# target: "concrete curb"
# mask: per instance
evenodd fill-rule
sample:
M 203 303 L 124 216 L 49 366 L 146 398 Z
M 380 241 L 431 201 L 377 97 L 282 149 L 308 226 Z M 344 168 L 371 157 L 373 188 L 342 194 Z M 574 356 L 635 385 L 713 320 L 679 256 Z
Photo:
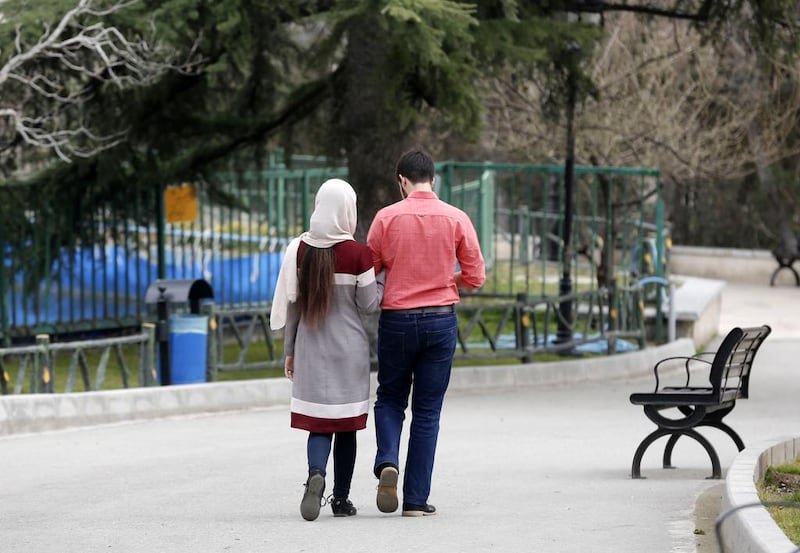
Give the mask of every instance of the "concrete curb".
M 266 379 L 119 390 L 62 394 L 32 394 L 0 397 L 0 435 L 18 434 L 181 415 L 262 408 L 274 405 L 288 405 L 291 392 L 291 383 L 283 378 Z M 688 339 L 681 339 L 669 344 L 609 357 L 587 358 L 557 362 L 458 368 L 452 371 L 450 390 L 473 389 L 479 387 L 511 387 L 562 384 L 599 378 L 622 378 L 650 374 L 655 363 L 663 357 L 694 354 L 694 343 Z M 371 391 L 376 389 L 376 375 L 372 373 Z
M 264 379 L 232 382 L 225 382 L 75 393 L 13 395 L 0 398 L 0 435 L 37 432 L 145 419 L 152 419 L 180 415 L 250 409 L 288 402 L 291 391 L 290 381 L 282 379 Z
M 738 454 L 727 473 L 720 511 L 720 540 L 729 553 L 785 553 L 798 550 L 775 522 L 765 507 L 761 504 L 756 487 L 756 482 L 762 479 L 768 467 L 792 461 L 800 455 L 800 437 L 795 437 L 763 442 L 747 448 Z

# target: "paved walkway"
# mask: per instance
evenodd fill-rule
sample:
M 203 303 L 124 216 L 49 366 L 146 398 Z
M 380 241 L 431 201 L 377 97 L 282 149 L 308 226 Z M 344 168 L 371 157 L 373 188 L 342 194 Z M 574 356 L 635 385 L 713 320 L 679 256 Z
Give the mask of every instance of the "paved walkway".
M 629 479 L 631 458 L 640 439 L 655 427 L 627 400 L 630 392 L 650 389 L 649 377 L 604 383 L 583 382 L 568 386 L 480 389 L 450 393 L 446 400 L 431 502 L 440 510 L 438 516 L 412 519 L 378 513 L 374 503 L 375 481 L 370 472 L 374 445 L 373 427 L 359 434 L 359 455 L 351 496 L 360 513 L 354 518 L 334 519 L 327 508 L 313 524 L 302 520 L 298 510 L 305 473 L 305 433 L 289 429 L 286 406 L 206 416 L 193 416 L 0 438 L 0 549 L 3 553 L 308 552 L 554 552 L 626 553 L 695 552 L 694 507 L 698 496 L 719 482 L 704 479 L 712 469 L 703 449 L 689 440 L 679 445 L 672 456 L 678 470 L 662 471 L 657 443 L 643 459 L 643 480 Z M 736 325 L 771 323 L 775 332 L 764 345 L 753 376 L 751 400 L 741 402 L 729 420 L 746 441 L 800 434 L 800 407 L 796 361 L 800 354 L 800 326 L 793 316 L 800 311 L 800 289 L 728 285 L 723 296 L 721 331 Z M 725 470 L 737 453 L 735 447 L 723 434 L 709 435 Z

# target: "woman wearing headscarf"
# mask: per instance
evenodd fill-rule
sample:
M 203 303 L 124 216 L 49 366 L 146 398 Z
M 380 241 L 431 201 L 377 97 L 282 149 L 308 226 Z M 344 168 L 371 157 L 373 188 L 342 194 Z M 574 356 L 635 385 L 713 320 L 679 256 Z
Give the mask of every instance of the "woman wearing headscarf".
M 303 519 L 316 520 L 323 504 L 327 462 L 333 448 L 334 487 L 330 502 L 334 516 L 353 516 L 357 511 L 348 497 L 356 458 L 356 430 L 365 429 L 369 404 L 369 381 L 370 357 L 368 336 L 362 324 L 360 315 L 376 311 L 380 303 L 382 288 L 376 280 L 370 249 L 352 238 L 357 224 L 356 193 L 346 181 L 331 179 L 324 182 L 317 192 L 309 230 L 288 244 L 278 278 L 270 316 L 272 329 L 285 328 L 284 356 L 285 374 L 292 382 L 291 427 L 309 431 L 307 443 L 308 475 L 300 508 Z

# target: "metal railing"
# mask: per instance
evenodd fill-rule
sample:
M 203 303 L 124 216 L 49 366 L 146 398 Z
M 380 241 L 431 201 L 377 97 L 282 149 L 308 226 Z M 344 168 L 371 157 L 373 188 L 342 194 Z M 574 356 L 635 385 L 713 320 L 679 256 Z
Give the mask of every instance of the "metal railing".
M 574 339 L 567 343 L 558 343 L 556 332 L 560 317 L 559 298 L 528 297 L 525 293 L 514 295 L 467 295 L 456 309 L 459 318 L 458 345 L 455 356 L 456 361 L 499 359 L 530 362 L 537 353 L 612 354 L 644 347 L 646 335 L 641 286 L 611 292 L 605 289 L 575 293 L 573 297 L 574 314 L 569 324 Z M 282 368 L 282 341 L 269 329 L 269 311 L 246 309 L 213 310 L 211 315 L 215 322 L 213 326 L 209 375 L 215 379 L 223 372 L 250 371 Z M 223 358 L 223 343 L 235 352 L 227 359 Z M 260 355 L 256 358 L 249 353 L 257 349 Z
M 80 382 L 82 391 L 102 390 L 109 370 L 115 363 L 122 388 L 149 386 L 156 383 L 155 348 L 155 331 L 152 324 L 144 324 L 143 332 L 132 335 L 109 338 L 63 342 L 52 342 L 49 335 L 38 335 L 34 345 L 0 348 L 0 392 L 4 394 L 70 392 L 76 391 Z M 58 357 L 68 356 L 69 362 L 61 391 L 55 388 L 58 377 Z M 131 356 L 123 354 L 124 347 L 132 348 L 137 363 L 135 367 L 130 367 L 127 359 Z M 16 373 L 13 382 L 9 371 L 14 372 L 11 366 L 16 363 Z

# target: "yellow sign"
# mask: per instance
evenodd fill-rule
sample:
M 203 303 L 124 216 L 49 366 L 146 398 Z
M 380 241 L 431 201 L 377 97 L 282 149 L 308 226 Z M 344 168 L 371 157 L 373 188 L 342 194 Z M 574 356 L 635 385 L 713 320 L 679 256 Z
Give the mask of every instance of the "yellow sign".
M 166 188 L 164 195 L 166 215 L 166 219 L 168 223 L 192 222 L 197 219 L 197 196 L 195 187 L 191 184 L 185 184 L 178 186 L 170 186 Z

